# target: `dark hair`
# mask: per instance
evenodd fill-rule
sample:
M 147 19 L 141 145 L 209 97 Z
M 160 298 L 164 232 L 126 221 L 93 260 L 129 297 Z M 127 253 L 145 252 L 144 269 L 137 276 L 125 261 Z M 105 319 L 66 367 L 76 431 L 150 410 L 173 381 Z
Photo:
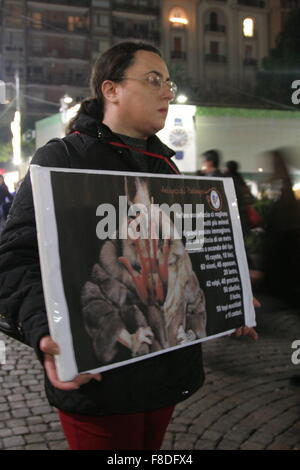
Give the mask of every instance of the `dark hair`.
M 102 83 L 106 80 L 121 81 L 127 68 L 133 64 L 135 53 L 140 50 L 143 50 L 155 53 L 161 57 L 161 52 L 155 47 L 148 43 L 128 41 L 119 43 L 113 46 L 104 53 L 98 57 L 93 67 L 90 82 L 91 97 L 82 102 L 77 114 L 69 123 L 67 133 L 71 132 L 73 124 L 76 121 L 80 114 L 84 113 L 100 121 L 103 121 L 104 103 L 101 89 Z
M 219 167 L 220 157 L 220 152 L 216 150 L 212 149 L 203 153 L 202 155 L 205 161 L 209 161 L 213 163 L 214 167 L 217 168 Z
M 238 162 L 234 161 L 228 161 L 227 163 L 226 161 L 226 166 L 229 172 L 233 173 L 237 173 L 238 169 L 239 169 L 239 165 Z

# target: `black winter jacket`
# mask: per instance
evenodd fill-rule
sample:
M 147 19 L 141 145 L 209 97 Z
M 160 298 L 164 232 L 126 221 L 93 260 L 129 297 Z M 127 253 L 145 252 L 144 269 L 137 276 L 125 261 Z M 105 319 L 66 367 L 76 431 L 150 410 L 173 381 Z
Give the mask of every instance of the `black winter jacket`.
M 88 415 L 107 415 L 119 413 L 136 413 L 173 405 L 189 397 L 202 385 L 204 378 L 200 345 L 192 345 L 103 373 L 103 381 L 92 380 L 75 391 L 62 391 L 52 386 L 45 373 L 45 389 L 50 404 L 66 412 Z M 41 362 L 43 357 L 39 347 L 39 342 L 42 337 L 49 334 L 40 269 L 35 219 L 29 171 L 16 196 L 4 231 L 2 235 L 0 249 L 0 313 L 23 334 L 23 341 L 34 348 Z M 129 150 L 112 146 L 109 142 L 118 140 L 116 136 L 105 126 L 86 115 L 82 115 L 76 122 L 76 130 L 80 132 L 72 134 L 63 139 L 67 147 L 60 141 L 50 142 L 37 151 L 31 163 L 41 166 L 126 171 L 144 171 L 131 156 Z M 165 160 L 141 154 L 141 159 L 147 159 L 149 172 L 166 174 L 175 173 Z M 155 136 L 149 139 L 148 151 L 162 155 L 169 160 L 174 153 Z

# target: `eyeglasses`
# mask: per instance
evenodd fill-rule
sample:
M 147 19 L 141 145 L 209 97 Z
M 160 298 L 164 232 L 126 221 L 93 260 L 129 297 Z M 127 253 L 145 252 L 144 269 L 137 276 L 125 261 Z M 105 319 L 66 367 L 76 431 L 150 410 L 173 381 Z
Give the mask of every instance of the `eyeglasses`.
M 120 80 L 126 80 L 130 79 L 131 80 L 144 81 L 149 84 L 149 86 L 157 90 L 161 90 L 165 84 L 167 86 L 169 90 L 172 94 L 174 99 L 177 93 L 178 88 L 175 82 L 168 80 L 163 80 L 161 76 L 154 74 L 150 74 L 146 76 L 148 77 L 143 78 L 123 77 L 122 76 Z

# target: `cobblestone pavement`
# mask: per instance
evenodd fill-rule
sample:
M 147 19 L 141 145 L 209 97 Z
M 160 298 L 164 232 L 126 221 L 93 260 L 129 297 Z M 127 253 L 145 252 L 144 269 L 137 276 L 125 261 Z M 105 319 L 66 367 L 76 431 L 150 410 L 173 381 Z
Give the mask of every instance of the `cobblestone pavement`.
M 300 388 L 291 386 L 288 378 L 295 373 L 300 373 L 300 366 L 293 365 L 291 361 L 291 345 L 294 339 L 300 340 L 300 311 L 263 311 L 258 314 L 258 331 L 261 337 L 257 342 L 246 338 L 235 339 L 227 337 L 209 341 L 203 344 L 206 374 L 206 382 L 200 391 L 184 402 L 178 405 L 165 437 L 163 449 L 189 450 L 196 449 L 300 449 Z M 6 365 L 0 365 L 0 450 L 7 450 L 47 450 L 67 449 L 66 442 L 60 428 L 55 410 L 48 405 L 43 390 L 43 373 L 41 367 L 30 348 L 0 334 L 0 339 L 6 343 Z

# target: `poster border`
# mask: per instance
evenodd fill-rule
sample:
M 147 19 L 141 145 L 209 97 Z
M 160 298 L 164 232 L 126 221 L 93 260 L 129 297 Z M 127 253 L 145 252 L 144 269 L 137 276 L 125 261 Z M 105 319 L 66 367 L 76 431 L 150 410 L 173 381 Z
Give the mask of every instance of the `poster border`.
M 79 372 L 76 361 L 71 331 L 68 306 L 64 290 L 59 253 L 59 243 L 51 181 L 51 173 L 56 172 L 125 176 L 174 179 L 203 180 L 218 180 L 223 182 L 225 195 L 230 192 L 235 195 L 233 182 L 229 178 L 223 177 L 208 177 L 189 175 L 171 175 L 136 172 L 124 172 L 116 171 L 47 167 L 36 165 L 30 165 L 30 173 L 32 182 L 37 229 L 37 233 L 43 285 L 50 333 L 59 345 L 60 351 L 65 356 L 63 365 L 58 355 L 55 359 L 58 375 L 61 381 L 72 380 Z M 236 197 L 235 201 L 230 204 L 227 198 L 232 228 L 235 250 L 240 255 L 236 257 L 240 274 L 243 291 L 252 292 L 249 274 L 247 273 L 248 265 L 245 252 L 241 227 L 237 220 L 239 215 Z M 221 337 L 229 335 L 236 330 L 231 329 L 222 332 L 169 348 L 150 353 L 145 356 L 141 356 L 88 370 L 79 373 L 92 373 L 102 372 L 137 362 L 178 349 Z M 256 326 L 254 309 L 250 296 L 243 295 L 244 310 L 247 314 L 247 327 Z M 56 283 L 47 283 L 46 279 L 57 277 Z M 49 218 L 54 222 L 49 225 Z

